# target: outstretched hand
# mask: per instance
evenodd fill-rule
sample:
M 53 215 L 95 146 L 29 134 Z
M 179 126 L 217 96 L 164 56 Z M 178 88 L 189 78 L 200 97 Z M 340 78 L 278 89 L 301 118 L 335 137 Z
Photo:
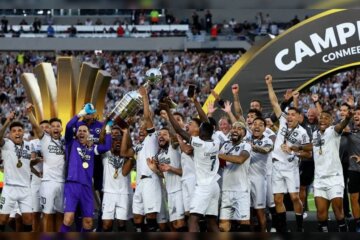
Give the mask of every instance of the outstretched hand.
M 223 111 L 227 113 L 230 113 L 231 111 L 232 103 L 231 102 L 227 100 L 224 105 L 224 108 L 222 108 Z
M 207 105 L 208 110 L 208 114 L 213 114 L 217 109 L 217 107 L 214 107 L 214 102 L 209 102 Z

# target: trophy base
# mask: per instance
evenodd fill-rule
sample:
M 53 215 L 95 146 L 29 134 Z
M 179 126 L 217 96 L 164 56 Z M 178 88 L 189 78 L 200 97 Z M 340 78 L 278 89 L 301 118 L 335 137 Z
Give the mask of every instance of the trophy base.
M 129 127 L 128 123 L 119 116 L 117 116 L 114 121 L 114 123 L 120 127 L 120 128 L 125 129 L 123 128 L 127 128 Z

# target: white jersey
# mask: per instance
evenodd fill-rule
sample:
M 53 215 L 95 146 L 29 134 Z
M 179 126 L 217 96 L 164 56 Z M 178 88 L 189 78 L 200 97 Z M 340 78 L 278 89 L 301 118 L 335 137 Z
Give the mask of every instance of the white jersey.
M 249 158 L 245 160 L 245 162 L 241 164 L 233 163 L 227 161 L 224 170 L 223 174 L 222 191 L 239 191 L 237 190 L 245 191 L 249 190 L 250 186 L 250 181 L 248 176 L 250 164 L 251 145 L 244 141 L 236 145 L 235 145 L 230 141 L 225 142 L 221 148 L 220 153 L 228 155 L 239 156 L 243 150 L 249 152 Z
M 343 175 L 343 171 L 341 161 L 339 155 L 339 151 L 341 135 L 335 131 L 334 126 L 329 126 L 322 135 L 319 130 L 318 130 L 313 133 L 313 149 L 315 169 L 314 186 L 315 188 L 324 187 L 330 187 L 334 185 L 340 185 L 344 186 Z M 321 154 L 319 153 L 321 148 Z
M 194 160 L 192 155 L 189 155 L 183 152 L 181 154 L 181 161 L 182 175 L 181 180 L 183 181 L 187 179 L 194 179 L 195 177 L 195 165 Z
M 271 175 L 272 171 L 272 152 L 274 151 L 272 151 L 268 154 L 267 163 L 267 167 L 266 165 L 267 171 L 267 175 Z M 276 135 L 274 131 L 273 132 L 270 128 L 266 128 L 263 134 L 266 137 L 272 139 L 272 138 L 276 139 Z M 274 142 L 272 142 L 272 145 L 274 145 Z
M 166 149 L 160 149 L 159 153 L 156 156 L 157 159 L 159 163 L 160 164 L 165 163 L 163 164 L 168 164 L 173 167 L 176 168 L 181 168 L 180 153 L 179 149 L 174 149 L 171 145 Z M 166 189 L 168 193 L 173 193 L 181 190 L 181 176 L 171 172 L 164 172 L 165 181 L 166 187 Z
M 61 182 L 59 183 L 65 182 L 65 170 L 64 139 L 58 139 L 60 140 L 53 139 L 49 134 L 45 133 L 40 140 L 41 144 L 41 149 L 43 156 L 43 176 L 42 181 L 48 181 Z
M 156 155 L 158 151 L 158 147 L 157 134 L 156 132 L 152 132 L 147 135 L 141 144 L 138 144 L 134 149 L 134 150 L 137 154 L 136 168 L 137 170 L 137 180 L 139 180 L 142 175 L 145 176 L 150 176 L 154 174 L 155 175 L 152 170 L 148 167 L 147 160 L 147 158 L 151 158 L 155 156 Z
M 220 146 L 225 142 L 229 140 L 229 135 L 230 134 L 226 135 L 221 131 L 218 130 L 217 132 L 216 130 L 212 136 L 212 139 L 216 142 L 220 143 Z
M 267 172 L 267 167 L 269 155 L 271 155 L 271 153 L 266 154 L 253 151 L 252 150 L 251 155 L 250 167 L 249 172 L 250 176 L 261 176 L 265 177 L 265 176 Z M 255 145 L 264 148 L 264 147 L 268 148 L 272 148 L 273 147 L 273 143 L 271 139 L 263 135 L 264 136 L 260 139 L 252 139 L 251 142 Z
M 30 187 L 30 167 L 31 149 L 31 145 L 29 141 L 23 141 L 23 145 L 16 145 L 12 140 L 8 139 L 4 139 L 4 144 L 1 148 L 2 158 L 4 161 L 4 181 L 5 185 L 9 185 L 25 187 Z M 22 164 L 22 167 L 17 167 L 19 157 Z
M 279 129 L 274 146 L 272 157 L 282 162 L 291 162 L 298 163 L 299 160 L 297 156 L 293 157 L 289 154 L 283 151 L 282 152 L 281 145 L 285 143 L 284 142 L 288 145 L 287 146 L 308 144 L 310 141 L 310 139 L 308 135 L 306 130 L 298 124 L 295 128 L 291 129 L 287 128 L 286 114 L 282 113 L 279 119 L 279 124 L 280 122 Z
M 219 149 L 219 143 L 215 141 L 206 141 L 202 140 L 198 137 L 192 137 L 190 142 L 192 147 L 194 148 L 194 157 L 195 169 L 196 181 L 198 185 L 208 185 L 212 184 L 217 181 L 221 177 L 217 174 L 219 167 L 219 161 L 218 157 Z
M 131 187 L 131 181 L 129 173 L 125 178 L 122 174 L 122 169 L 124 162 L 124 158 L 117 156 L 113 155 L 110 150 L 104 154 L 102 154 L 102 162 L 104 167 L 103 174 L 103 193 L 124 194 L 129 194 L 132 192 Z M 117 177 L 115 174 L 117 168 Z
M 35 156 L 41 157 L 43 156 L 41 150 L 41 143 L 39 139 L 34 139 L 30 141 L 31 147 L 31 153 L 35 153 L 37 155 Z M 42 172 L 43 170 L 43 163 L 41 162 L 37 164 L 34 167 L 37 171 Z M 33 173 L 32 175 L 34 175 Z

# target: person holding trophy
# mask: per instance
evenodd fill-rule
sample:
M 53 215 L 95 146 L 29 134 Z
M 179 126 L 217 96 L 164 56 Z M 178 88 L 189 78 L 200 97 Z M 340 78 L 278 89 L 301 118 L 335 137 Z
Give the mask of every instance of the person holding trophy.
M 89 104 L 85 104 L 84 108 L 67 123 L 65 134 L 65 138 L 67 169 L 66 180 L 64 190 L 64 220 L 60 230 L 62 232 L 69 232 L 74 219 L 75 211 L 78 205 L 80 206 L 83 219 L 83 226 L 82 231 L 87 232 L 92 231 L 94 207 L 93 203 L 94 201 L 92 186 L 92 180 L 94 169 L 94 161 L 95 155 L 99 155 L 105 153 L 111 149 L 111 129 L 112 121 L 107 119 L 105 128 L 106 134 L 104 144 L 94 144 L 89 138 L 90 135 L 88 126 L 82 125 L 77 128 L 76 136 L 75 140 L 73 137 L 74 133 L 74 128 L 81 117 L 91 114 L 93 114 L 97 111 Z

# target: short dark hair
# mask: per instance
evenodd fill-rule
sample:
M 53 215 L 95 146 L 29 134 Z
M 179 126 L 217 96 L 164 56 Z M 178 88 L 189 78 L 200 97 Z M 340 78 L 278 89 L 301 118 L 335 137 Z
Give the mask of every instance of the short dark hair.
M 327 114 L 332 117 L 332 113 L 331 112 L 327 110 L 324 110 L 320 113 L 323 114 L 323 113 Z
M 186 120 L 185 119 L 184 115 L 179 112 L 174 112 L 173 115 L 174 117 L 176 115 L 181 117 L 182 121 Z
M 160 132 L 161 130 L 165 130 L 169 132 L 170 132 L 169 128 L 165 126 L 164 126 L 160 128 Z
M 289 106 L 288 111 L 291 110 L 295 111 L 296 113 L 301 114 L 300 110 L 298 108 L 294 107 L 290 107 Z
M 261 111 L 260 111 L 257 109 L 251 109 L 248 111 L 248 115 L 250 113 L 255 113 L 256 117 L 262 117 L 262 115 Z
M 356 107 L 355 110 L 356 111 L 360 110 L 360 105 Z
M 111 129 L 112 130 L 117 130 L 121 131 L 121 128 L 117 125 L 113 125 Z
M 206 135 L 209 139 L 213 135 L 214 129 L 213 124 L 212 124 L 209 122 L 202 122 L 200 126 L 200 131 L 201 135 Z
M 15 121 L 11 123 L 9 127 L 10 130 L 15 127 L 22 127 L 20 128 L 24 129 L 24 125 L 20 122 L 19 121 Z
M 346 106 L 350 111 L 351 107 L 348 103 L 345 102 L 340 105 L 342 106 Z
M 191 118 L 191 120 L 195 122 L 196 122 L 196 123 L 198 126 L 199 128 L 201 124 L 202 123 L 200 119 L 195 117 Z
M 56 118 L 51 118 L 48 122 L 50 125 L 54 122 L 59 122 L 62 126 L 62 122 L 61 119 L 54 117 Z
M 208 117 L 209 122 L 213 127 L 215 130 L 217 128 L 217 124 L 216 120 L 212 117 Z M 200 126 L 202 124 L 201 122 Z
M 253 99 L 249 102 L 251 103 L 254 102 L 258 102 L 261 107 L 262 107 L 262 102 L 258 99 Z
M 256 117 L 253 121 L 254 123 L 257 119 L 258 120 L 263 122 L 265 127 L 266 127 L 266 122 L 264 118 L 260 117 Z
M 45 123 L 47 124 L 50 124 L 49 120 L 43 120 L 39 123 L 40 125 Z

